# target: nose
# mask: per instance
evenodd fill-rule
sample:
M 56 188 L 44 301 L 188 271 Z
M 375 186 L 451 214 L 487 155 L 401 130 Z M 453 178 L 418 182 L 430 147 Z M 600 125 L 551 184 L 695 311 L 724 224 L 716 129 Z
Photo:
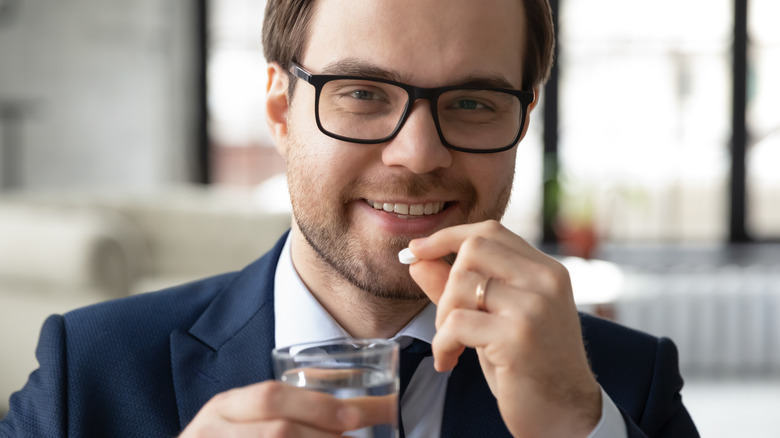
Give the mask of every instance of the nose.
M 423 99 L 415 102 L 410 110 L 408 118 L 398 133 L 384 148 L 382 154 L 383 163 L 389 167 L 399 166 L 404 167 L 416 174 L 424 174 L 440 168 L 449 167 L 452 163 L 452 153 L 442 143 L 436 128 L 431 110 L 429 101 Z

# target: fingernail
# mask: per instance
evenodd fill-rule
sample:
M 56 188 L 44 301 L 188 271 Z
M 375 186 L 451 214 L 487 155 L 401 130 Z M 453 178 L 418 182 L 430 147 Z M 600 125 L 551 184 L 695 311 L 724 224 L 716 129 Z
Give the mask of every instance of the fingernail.
M 403 264 L 412 264 L 420 260 L 415 256 L 413 252 L 409 248 L 405 248 L 398 253 L 399 261 Z
M 408 246 L 410 248 L 417 248 L 422 245 L 424 245 L 425 242 L 427 238 L 425 237 L 420 237 L 422 238 L 418 238 L 411 240 Z
M 359 426 L 362 414 L 358 408 L 354 406 L 348 405 L 338 410 L 337 415 L 338 418 L 347 430 L 355 429 Z

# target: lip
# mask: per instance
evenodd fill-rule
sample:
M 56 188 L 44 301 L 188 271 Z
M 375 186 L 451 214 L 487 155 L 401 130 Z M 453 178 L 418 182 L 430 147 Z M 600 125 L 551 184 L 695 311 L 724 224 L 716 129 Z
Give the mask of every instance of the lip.
M 358 211 L 362 216 L 366 216 L 368 220 L 378 232 L 397 236 L 418 237 L 427 236 L 440 229 L 444 228 L 446 224 L 450 222 L 451 218 L 457 211 L 458 201 L 407 201 L 403 202 L 377 201 L 362 199 L 354 201 Z M 387 203 L 394 207 L 391 212 L 384 209 Z M 382 204 L 382 210 L 374 207 L 374 202 Z M 423 208 L 423 214 L 417 214 L 421 204 Z M 403 214 L 406 205 L 408 207 L 407 214 Z M 413 210 L 414 214 L 409 214 L 408 210 Z M 435 212 L 437 202 L 439 211 Z M 430 214 L 425 214 L 427 208 Z M 432 205 L 426 207 L 426 203 Z

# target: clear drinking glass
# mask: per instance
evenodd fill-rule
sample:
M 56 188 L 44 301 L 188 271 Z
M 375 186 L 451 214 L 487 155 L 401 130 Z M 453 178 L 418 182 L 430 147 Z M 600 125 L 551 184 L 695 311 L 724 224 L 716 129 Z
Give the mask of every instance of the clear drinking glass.
M 383 422 L 371 427 L 349 432 L 345 436 L 364 438 L 397 438 L 398 380 L 399 346 L 395 341 L 380 339 L 362 339 L 340 338 L 326 341 L 296 345 L 273 350 L 274 371 L 276 380 L 295 386 L 330 394 L 338 398 L 347 398 L 354 399 L 361 405 L 371 418 Z

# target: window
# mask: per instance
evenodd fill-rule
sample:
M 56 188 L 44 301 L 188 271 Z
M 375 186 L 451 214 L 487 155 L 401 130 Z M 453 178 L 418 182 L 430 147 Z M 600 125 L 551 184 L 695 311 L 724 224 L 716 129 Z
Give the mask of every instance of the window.
M 207 98 L 209 125 L 209 164 L 212 182 L 219 184 L 250 187 L 273 175 L 284 171 L 284 163 L 274 147 L 266 124 L 264 106 L 266 78 L 266 65 L 262 49 L 261 32 L 265 0 L 210 0 L 208 6 L 207 53 Z
M 565 224 L 592 224 L 603 238 L 614 241 L 659 241 L 724 240 L 728 231 L 728 190 L 731 85 L 730 68 L 732 9 L 729 0 L 678 0 L 627 2 L 620 0 L 562 0 L 560 4 L 560 110 L 561 214 Z
M 748 11 L 750 48 L 749 53 L 748 80 L 747 125 L 748 133 L 747 170 L 747 225 L 749 234 L 756 240 L 775 238 L 780 238 L 780 172 L 778 168 L 780 162 L 780 84 L 777 80 L 780 75 L 780 28 L 777 24 L 777 19 L 780 15 L 780 4 L 775 0 L 751 0 Z

